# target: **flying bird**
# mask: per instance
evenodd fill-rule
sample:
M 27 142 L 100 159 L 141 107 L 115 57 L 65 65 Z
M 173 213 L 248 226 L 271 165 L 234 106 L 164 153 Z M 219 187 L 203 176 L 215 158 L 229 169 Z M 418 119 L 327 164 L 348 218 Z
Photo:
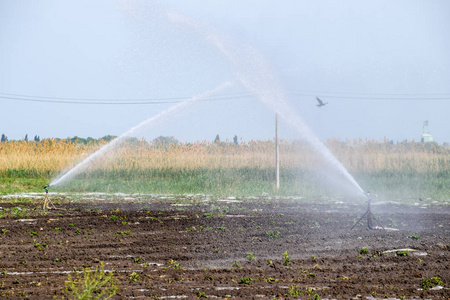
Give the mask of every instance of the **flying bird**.
M 316 105 L 319 107 L 323 106 L 327 104 L 328 104 L 328 102 L 324 103 L 320 98 L 316 97 L 316 98 L 319 103 L 319 104 Z

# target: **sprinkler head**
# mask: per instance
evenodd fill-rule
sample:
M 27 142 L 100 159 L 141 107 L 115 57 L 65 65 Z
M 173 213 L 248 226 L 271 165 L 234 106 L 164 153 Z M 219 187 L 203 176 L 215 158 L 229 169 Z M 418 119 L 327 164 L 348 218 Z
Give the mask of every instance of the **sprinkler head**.
M 45 185 L 43 188 L 44 188 L 46 192 L 47 194 L 50 187 L 50 185 Z

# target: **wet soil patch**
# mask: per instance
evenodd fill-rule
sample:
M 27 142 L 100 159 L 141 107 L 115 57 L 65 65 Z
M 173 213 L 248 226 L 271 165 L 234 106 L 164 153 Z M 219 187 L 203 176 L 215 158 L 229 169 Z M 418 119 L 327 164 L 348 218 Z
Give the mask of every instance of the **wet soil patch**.
M 388 299 L 449 299 L 450 263 L 450 209 L 446 206 L 424 207 L 389 204 L 375 206 L 372 212 L 387 230 L 367 230 L 364 224 L 358 224 L 354 230 L 349 230 L 366 210 L 364 204 L 316 204 L 300 200 L 284 199 L 255 199 L 239 201 L 182 201 L 176 200 L 85 201 L 81 199 L 76 201 L 57 201 L 57 206 L 66 210 L 55 210 L 42 214 L 39 202 L 19 204 L 3 200 L 0 206 L 3 211 L 22 209 L 32 212 L 26 216 L 16 215 L 0 218 L 0 297 L 9 298 L 49 299 L 64 296 L 64 284 L 70 274 L 88 267 L 94 268 L 104 261 L 106 270 L 113 270 L 119 286 L 117 298 L 195 299 L 202 297 L 225 299 L 310 299 L 314 297 L 324 299 Z M 425 279 L 439 276 L 444 286 L 421 290 L 421 282 Z M 134 272 L 140 276 L 136 281 L 129 277 Z

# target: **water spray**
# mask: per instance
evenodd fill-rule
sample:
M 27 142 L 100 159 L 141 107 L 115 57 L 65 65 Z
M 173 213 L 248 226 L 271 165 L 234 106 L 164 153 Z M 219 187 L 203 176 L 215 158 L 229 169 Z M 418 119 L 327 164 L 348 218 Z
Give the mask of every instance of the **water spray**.
M 57 186 L 63 183 L 78 174 L 92 162 L 124 142 L 125 142 L 128 137 L 134 136 L 141 130 L 162 122 L 167 121 L 174 117 L 174 113 L 180 113 L 194 103 L 211 97 L 234 85 L 233 83 L 227 81 L 215 88 L 207 91 L 199 95 L 191 97 L 191 98 L 177 104 L 144 121 L 133 127 L 115 139 L 111 141 L 89 156 L 67 172 L 54 179 L 49 186 Z M 48 193 L 48 188 L 46 190 Z
M 351 229 L 354 229 L 360 222 L 362 220 L 365 218 L 366 218 L 366 224 L 365 222 L 366 228 L 367 229 L 372 230 L 381 229 L 385 230 L 385 229 L 381 224 L 375 217 L 371 212 L 371 202 L 370 193 L 368 190 L 366 194 L 365 192 L 365 196 L 367 199 L 368 206 L 367 210 L 363 216 L 355 223 Z M 372 220 L 375 220 L 379 226 L 373 226 L 373 224 Z

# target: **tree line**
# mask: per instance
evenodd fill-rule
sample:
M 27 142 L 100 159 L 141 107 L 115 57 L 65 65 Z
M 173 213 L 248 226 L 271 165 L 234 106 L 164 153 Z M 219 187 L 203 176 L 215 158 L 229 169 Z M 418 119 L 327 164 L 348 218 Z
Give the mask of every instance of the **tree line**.
M 118 137 L 111 135 L 107 135 L 97 139 L 90 137 L 84 138 L 76 136 L 72 137 L 69 137 L 65 139 L 55 138 L 55 140 L 60 141 L 68 141 L 72 143 L 76 143 L 81 145 L 85 145 L 89 143 L 95 143 L 101 140 L 108 142 Z M 179 141 L 175 137 L 171 136 L 160 136 L 152 140 L 153 142 L 157 142 L 164 145 L 171 144 L 179 144 Z M 13 140 L 9 140 L 5 134 L 1 134 L 1 142 L 15 141 Z M 214 140 L 214 143 L 222 143 L 219 134 L 217 134 Z M 35 135 L 33 139 L 36 142 L 40 142 L 41 140 L 40 136 Z M 235 135 L 233 139 L 233 144 L 238 144 L 238 137 Z M 27 133 L 22 140 L 27 142 L 30 140 Z M 139 140 L 136 138 L 128 138 L 131 140 Z

